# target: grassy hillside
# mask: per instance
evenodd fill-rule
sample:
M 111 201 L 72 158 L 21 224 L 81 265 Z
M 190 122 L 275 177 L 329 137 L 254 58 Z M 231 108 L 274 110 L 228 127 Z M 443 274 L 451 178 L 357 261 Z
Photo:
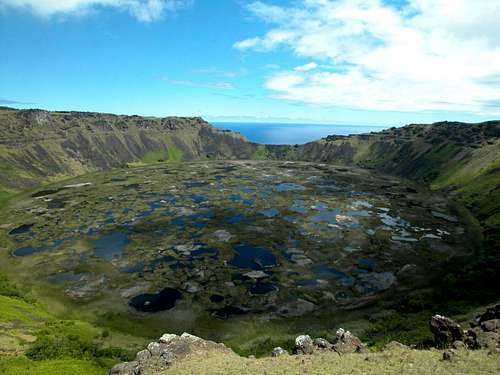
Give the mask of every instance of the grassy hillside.
M 235 133 L 218 130 L 199 118 L 160 118 L 76 112 L 51 112 L 39 110 L 18 110 L 2 107 L 0 113 L 0 202 L 10 194 L 16 191 L 98 170 L 103 170 L 123 166 L 129 163 L 141 164 L 217 158 L 230 159 L 236 158 L 245 159 L 251 158 L 257 151 L 257 145 L 249 143 L 241 136 Z
M 6 278 L 0 275 L 0 374 L 12 374 L 57 375 L 61 374 L 104 375 L 114 363 L 130 359 L 137 349 L 147 341 L 142 338 L 128 336 L 101 328 L 86 322 L 77 320 L 60 320 L 32 297 L 30 292 L 13 286 Z

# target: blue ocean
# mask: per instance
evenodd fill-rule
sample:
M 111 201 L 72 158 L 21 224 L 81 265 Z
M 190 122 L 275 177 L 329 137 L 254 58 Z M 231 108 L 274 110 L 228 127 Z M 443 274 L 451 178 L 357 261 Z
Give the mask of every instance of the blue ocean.
M 344 135 L 377 132 L 389 127 L 387 126 L 372 126 L 350 125 L 291 123 L 248 123 L 226 122 L 215 122 L 213 125 L 221 129 L 227 129 L 241 133 L 250 141 L 263 144 L 302 144 L 316 140 L 331 135 Z

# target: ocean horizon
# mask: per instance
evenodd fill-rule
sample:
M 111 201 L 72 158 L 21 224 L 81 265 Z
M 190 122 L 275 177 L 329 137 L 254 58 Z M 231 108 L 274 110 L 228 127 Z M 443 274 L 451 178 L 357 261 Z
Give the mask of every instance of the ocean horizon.
M 377 132 L 388 128 L 392 126 L 374 125 L 350 125 L 328 124 L 288 123 L 261 123 L 239 122 L 212 122 L 214 126 L 220 129 L 236 131 L 242 134 L 250 141 L 263 144 L 302 144 L 321 139 L 329 135 L 344 135 L 357 134 Z

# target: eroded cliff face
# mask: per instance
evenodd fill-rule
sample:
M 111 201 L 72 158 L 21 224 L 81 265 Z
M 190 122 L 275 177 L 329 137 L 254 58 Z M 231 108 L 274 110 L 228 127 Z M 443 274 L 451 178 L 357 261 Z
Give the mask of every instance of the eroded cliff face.
M 98 170 L 104 170 L 124 166 L 128 163 L 150 163 L 154 162 L 207 159 L 251 159 L 259 146 L 246 141 L 240 134 L 218 130 L 200 118 L 184 118 L 174 117 L 160 118 L 76 112 L 53 112 L 38 110 L 16 110 L 2 107 L 0 114 L 0 190 L 21 190 L 57 179 L 74 176 Z

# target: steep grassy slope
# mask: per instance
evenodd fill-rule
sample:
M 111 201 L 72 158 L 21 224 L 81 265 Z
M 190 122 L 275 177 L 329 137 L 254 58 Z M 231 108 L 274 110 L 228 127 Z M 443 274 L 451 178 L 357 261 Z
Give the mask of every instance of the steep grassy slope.
M 474 270 L 469 258 L 462 264 L 449 265 L 461 269 L 461 274 L 452 276 L 460 279 L 462 284 L 471 286 L 479 277 L 481 284 L 476 286 L 477 291 L 494 292 L 490 285 L 500 282 L 499 270 L 500 250 L 500 120 L 477 124 L 443 122 L 430 125 L 409 125 L 402 128 L 393 128 L 377 133 L 348 136 L 332 136 L 300 146 L 270 146 L 267 150 L 269 158 L 300 160 L 309 160 L 358 166 L 386 173 L 405 177 L 421 183 L 435 190 L 445 191 L 451 199 L 452 206 L 468 225 L 469 237 L 476 245 L 477 251 L 473 258 Z
M 34 299 L 29 291 L 16 287 L 0 274 L 0 374 L 20 374 L 49 375 L 77 374 L 88 375 L 99 374 L 104 375 L 113 364 L 122 360 L 130 359 L 132 354 L 145 344 L 146 340 L 142 338 L 126 335 L 110 330 L 97 327 L 87 322 L 76 320 L 60 320 Z
M 123 166 L 129 163 L 153 163 L 167 161 L 219 158 L 230 159 L 250 159 L 257 150 L 257 145 L 249 143 L 241 136 L 235 133 L 218 130 L 199 118 L 159 118 L 132 116 L 123 116 L 95 113 L 65 112 L 51 112 L 39 110 L 18 110 L 2 107 L 0 111 L 0 201 L 16 191 L 44 183 L 93 171 Z

